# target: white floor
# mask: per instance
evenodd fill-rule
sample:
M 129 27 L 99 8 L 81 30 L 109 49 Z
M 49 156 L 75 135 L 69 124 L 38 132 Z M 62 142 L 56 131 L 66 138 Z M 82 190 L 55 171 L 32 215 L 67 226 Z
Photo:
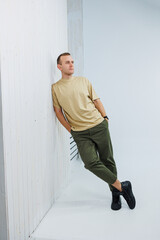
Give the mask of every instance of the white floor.
M 156 168 L 155 162 L 150 164 L 144 170 L 142 165 L 138 172 L 130 179 L 119 179 L 122 181 L 131 180 L 133 189 L 137 202 L 136 208 L 134 210 L 130 210 L 122 196 L 122 208 L 118 211 L 114 211 L 110 209 L 111 201 L 111 194 L 107 184 L 106 183 L 84 168 L 83 163 L 79 160 L 74 160 L 72 163 L 71 183 L 63 193 L 42 221 L 32 236 L 32 239 L 37 240 L 108 240 L 106 239 L 115 240 L 160 240 L 160 196 L 159 177 L 160 173 L 159 168 Z M 149 176 L 150 181 L 147 180 Z

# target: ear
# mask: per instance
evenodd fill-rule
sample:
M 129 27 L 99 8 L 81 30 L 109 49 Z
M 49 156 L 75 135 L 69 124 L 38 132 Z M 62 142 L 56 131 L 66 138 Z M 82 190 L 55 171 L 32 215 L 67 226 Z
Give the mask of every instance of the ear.
M 62 70 L 62 66 L 59 64 L 57 64 L 57 68 L 61 71 Z

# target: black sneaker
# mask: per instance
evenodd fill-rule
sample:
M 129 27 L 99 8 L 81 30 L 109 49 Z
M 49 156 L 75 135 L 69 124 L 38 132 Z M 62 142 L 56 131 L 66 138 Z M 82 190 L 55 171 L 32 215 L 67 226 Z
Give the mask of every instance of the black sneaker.
M 119 210 L 121 208 L 121 204 L 120 191 L 119 190 L 115 188 L 114 190 L 113 188 L 112 195 L 112 200 L 111 209 L 114 210 Z
M 121 182 L 122 187 L 122 191 L 121 193 L 123 197 L 124 197 L 127 202 L 128 205 L 130 209 L 134 209 L 136 204 L 136 201 L 132 191 L 132 186 L 130 181 L 124 181 L 126 182 Z

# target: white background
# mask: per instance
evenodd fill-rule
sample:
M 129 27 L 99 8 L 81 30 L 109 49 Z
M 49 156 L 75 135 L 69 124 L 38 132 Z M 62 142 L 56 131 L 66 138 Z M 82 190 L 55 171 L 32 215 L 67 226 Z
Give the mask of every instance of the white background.
M 76 240 L 136 239 L 159 240 L 160 236 L 159 225 L 160 208 L 159 179 L 160 172 L 159 167 L 159 83 L 160 72 L 159 68 L 160 52 L 159 46 L 160 38 L 160 10 L 144 1 L 109 0 L 83 0 L 84 58 L 85 76 L 89 78 L 103 103 L 110 119 L 109 124 L 116 162 L 117 163 L 120 180 L 131 180 L 136 200 L 136 206 L 135 210 L 130 210 L 122 197 L 122 209 L 117 212 L 110 209 L 111 195 L 106 183 L 85 169 L 80 162 L 75 161 L 70 184 L 53 206 L 34 233 L 32 239 L 41 240 L 55 239 Z M 68 177 L 68 158 L 68 135 L 58 123 L 53 112 L 51 96 L 48 95 L 52 83 L 58 80 L 55 59 L 60 52 L 67 50 L 66 1 L 23 1 L 23 4 L 18 1 L 9 1 L 3 2 L 3 15 L 5 22 L 2 29 L 3 49 L 1 53 L 2 87 L 2 106 L 4 137 L 4 153 L 6 172 L 6 181 L 8 198 L 9 226 L 11 239 L 27 239 L 28 235 L 32 232 L 60 192 Z
M 160 109 L 159 105 L 160 99 L 160 38 L 160 8 L 151 5 L 142 1 L 137 1 L 117 0 L 111 1 L 105 0 L 95 1 L 85 0 L 83 3 L 84 55 L 85 76 L 89 78 L 102 102 L 110 119 L 109 123 L 115 157 L 118 165 L 120 168 L 119 175 L 124 169 L 124 174 L 120 177 L 134 177 L 137 171 L 147 169 L 154 165 L 158 167 L 159 150 L 158 152 L 160 136 Z M 152 168 L 151 179 L 154 182 L 154 173 Z M 130 165 L 131 174 L 125 169 Z M 144 181 L 151 181 L 149 177 Z

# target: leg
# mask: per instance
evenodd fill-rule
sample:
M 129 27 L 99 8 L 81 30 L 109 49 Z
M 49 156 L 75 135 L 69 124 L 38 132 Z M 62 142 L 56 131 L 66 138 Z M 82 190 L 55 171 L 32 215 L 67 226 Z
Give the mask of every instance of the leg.
M 80 154 L 83 162 L 84 162 L 86 168 L 106 182 L 111 186 L 113 185 L 115 188 L 116 189 L 112 191 L 112 201 L 111 208 L 114 210 L 119 210 L 121 207 L 121 200 L 119 195 L 115 190 L 120 189 L 120 185 L 119 187 L 120 182 L 116 179 L 118 177 L 112 173 L 109 168 L 106 167 L 102 162 L 99 157 L 97 150 L 97 146 L 90 138 L 91 134 L 89 130 L 88 134 L 88 137 L 81 133 L 79 137 L 77 139 L 78 133 L 75 138 L 75 133 L 74 136 L 74 140 L 76 141 L 78 148 Z
M 122 187 L 121 183 L 118 179 L 115 181 L 116 182 L 111 185 L 113 186 L 121 192 L 122 192 Z
M 95 143 L 97 147 L 98 152 L 100 157 L 100 159 L 109 170 L 117 177 L 117 170 L 115 162 L 113 156 L 113 150 L 110 135 L 108 127 L 108 122 L 105 120 L 95 128 L 92 129 L 92 138 Z M 120 183 L 117 179 L 113 186 L 113 184 L 109 184 L 109 187 L 111 191 L 116 187 L 117 189 L 121 189 Z
M 85 165 L 85 168 L 89 170 L 97 176 L 108 183 L 109 184 L 113 184 L 116 180 L 116 176 L 103 164 L 98 155 L 96 150 L 96 146 L 94 142 L 90 139 L 88 132 L 89 131 L 84 131 L 80 133 L 72 132 L 73 136 L 74 139 L 77 145 L 81 158 Z

